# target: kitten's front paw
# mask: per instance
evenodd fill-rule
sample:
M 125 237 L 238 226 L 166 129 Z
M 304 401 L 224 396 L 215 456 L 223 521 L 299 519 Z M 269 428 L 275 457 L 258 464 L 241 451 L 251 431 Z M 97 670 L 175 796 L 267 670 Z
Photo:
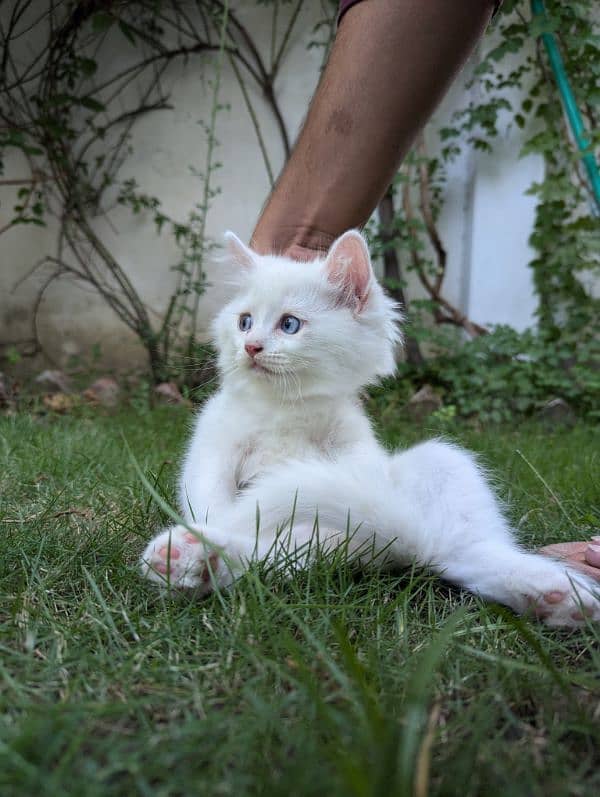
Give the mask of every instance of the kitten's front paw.
M 194 588 L 199 590 L 202 595 L 212 591 L 215 585 L 228 586 L 233 579 L 231 572 L 219 551 L 205 542 L 201 531 L 193 532 L 182 526 L 174 526 L 162 532 L 149 543 L 141 557 L 141 570 L 144 577 L 163 586 L 178 588 Z
M 580 573 L 555 564 L 553 568 L 547 569 L 530 582 L 520 595 L 519 611 L 532 614 L 551 626 L 580 627 L 588 621 L 600 621 L 600 590 L 597 584 Z

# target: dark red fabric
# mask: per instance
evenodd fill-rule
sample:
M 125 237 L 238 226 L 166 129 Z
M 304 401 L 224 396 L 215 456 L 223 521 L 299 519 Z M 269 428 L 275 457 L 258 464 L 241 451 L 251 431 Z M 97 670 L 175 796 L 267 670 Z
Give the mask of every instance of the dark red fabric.
M 342 17 L 345 12 L 352 6 L 361 1 L 362 0 L 341 0 L 339 4 L 338 19 L 338 24 Z
M 348 9 L 362 0 L 340 0 L 339 4 L 338 17 L 338 25 L 342 17 Z M 504 0 L 498 0 L 495 5 L 494 14 L 495 15 L 503 1 Z

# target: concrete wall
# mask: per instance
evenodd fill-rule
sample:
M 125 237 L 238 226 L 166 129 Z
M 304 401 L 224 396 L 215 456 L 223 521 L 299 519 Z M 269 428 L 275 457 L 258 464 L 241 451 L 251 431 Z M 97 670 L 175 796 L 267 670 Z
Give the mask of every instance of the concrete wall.
M 533 180 L 541 178 L 543 165 L 538 157 L 517 158 L 522 139 L 527 133 L 505 123 L 493 155 L 465 151 L 449 168 L 444 210 L 438 224 L 449 254 L 445 294 L 473 319 L 481 323 L 509 323 L 520 329 L 532 324 L 535 302 L 528 265 L 531 255 L 527 241 L 533 220 L 534 203 L 524 192 Z M 135 177 L 143 191 L 161 198 L 166 213 L 183 220 L 202 192 L 201 181 L 190 173 L 190 166 L 203 170 L 207 137 L 197 122 L 209 114 L 213 90 L 200 76 L 204 71 L 197 59 L 171 65 L 165 78 L 170 85 L 173 110 L 149 115 L 134 126 L 133 150 L 122 168 L 120 178 Z M 217 241 L 227 227 L 248 239 L 270 187 L 253 128 L 237 83 L 226 61 L 222 72 L 220 101 L 230 107 L 217 116 L 218 159 L 223 165 L 214 177 L 222 192 L 214 199 L 208 221 L 208 234 Z M 37 331 L 47 357 L 61 367 L 76 357 L 86 362 L 94 345 L 100 345 L 105 364 L 122 368 L 140 364 L 144 356 L 134 337 L 89 288 L 63 279 L 50 285 L 39 308 Z M 125 269 L 156 318 L 163 312 L 175 279 L 171 268 L 177 260 L 177 249 L 167 234 L 157 236 L 148 215 L 134 215 L 118 206 L 95 220 L 96 230 Z M 16 226 L 0 236 L 0 340 L 5 346 L 31 339 L 32 310 L 37 292 L 48 271 L 37 271 L 27 276 L 36 262 L 56 248 L 57 224 L 50 218 L 47 228 Z M 320 2 L 305 2 L 276 88 L 290 134 L 296 134 L 317 81 L 323 51 L 306 47 L 314 36 L 313 26 L 322 13 Z M 283 163 L 283 148 L 275 123 L 263 99 L 249 86 L 276 173 Z M 470 64 L 438 110 L 427 133 L 429 145 L 436 147 L 436 128 L 447 123 L 454 109 L 469 99 L 464 83 L 472 68 Z M 206 323 L 227 294 L 227 276 L 221 265 L 208 267 L 209 288 L 201 301 L 202 320 Z M 261 45 L 268 47 L 269 29 L 264 8 L 240 3 L 244 20 Z M 0 228 L 10 219 L 17 189 L 1 188 Z M 5 179 L 27 176 L 26 164 L 12 155 L 5 164 Z M 119 42 L 114 59 L 127 58 L 127 44 Z M 419 293 L 413 285 L 408 293 Z

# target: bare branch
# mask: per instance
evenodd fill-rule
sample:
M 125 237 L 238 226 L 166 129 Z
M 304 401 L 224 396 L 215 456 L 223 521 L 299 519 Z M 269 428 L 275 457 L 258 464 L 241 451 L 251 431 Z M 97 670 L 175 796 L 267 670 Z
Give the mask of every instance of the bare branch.
M 439 294 L 446 273 L 447 253 L 435 224 L 431 204 L 430 179 L 426 163 L 427 155 L 422 131 L 417 138 L 416 148 L 420 156 L 418 167 L 419 174 L 420 208 L 424 223 L 431 243 L 436 254 L 438 264 L 435 285 L 435 291 Z
M 421 283 L 438 308 L 434 315 L 436 323 L 449 323 L 464 328 L 467 333 L 473 337 L 487 333 L 486 329 L 472 321 L 442 295 L 436 283 L 432 283 L 427 274 L 426 267 L 422 260 L 414 235 L 409 236 L 411 258 L 414 269 Z M 410 195 L 410 183 L 408 180 L 403 186 L 403 208 L 405 217 L 410 226 L 414 227 L 416 221 Z

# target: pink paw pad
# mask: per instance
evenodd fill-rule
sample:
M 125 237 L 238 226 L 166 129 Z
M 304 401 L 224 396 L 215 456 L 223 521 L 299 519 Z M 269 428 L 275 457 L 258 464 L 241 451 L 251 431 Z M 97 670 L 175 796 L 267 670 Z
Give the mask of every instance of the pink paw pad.
M 177 547 L 165 545 L 158 550 L 158 555 L 165 560 L 169 559 L 174 560 L 179 559 L 181 554 L 180 550 Z
M 591 618 L 593 616 L 593 612 L 590 608 L 586 607 L 582 607 L 581 609 L 576 611 L 572 612 L 570 616 L 575 621 L 583 621 L 587 618 Z
M 556 604 L 560 603 L 565 599 L 566 593 L 562 591 L 555 590 L 545 593 L 543 597 L 544 601 L 549 604 Z
M 535 616 L 540 619 L 546 619 L 551 616 L 552 613 L 550 609 L 538 605 L 534 605 L 532 609 Z
M 537 600 L 533 597 L 529 595 L 523 595 L 528 605 L 528 611 L 536 617 L 540 619 L 545 619 L 551 615 L 551 611 L 550 609 L 539 604 Z
M 192 544 L 198 544 L 202 541 L 200 535 L 192 532 L 185 532 L 184 539 L 187 543 Z

